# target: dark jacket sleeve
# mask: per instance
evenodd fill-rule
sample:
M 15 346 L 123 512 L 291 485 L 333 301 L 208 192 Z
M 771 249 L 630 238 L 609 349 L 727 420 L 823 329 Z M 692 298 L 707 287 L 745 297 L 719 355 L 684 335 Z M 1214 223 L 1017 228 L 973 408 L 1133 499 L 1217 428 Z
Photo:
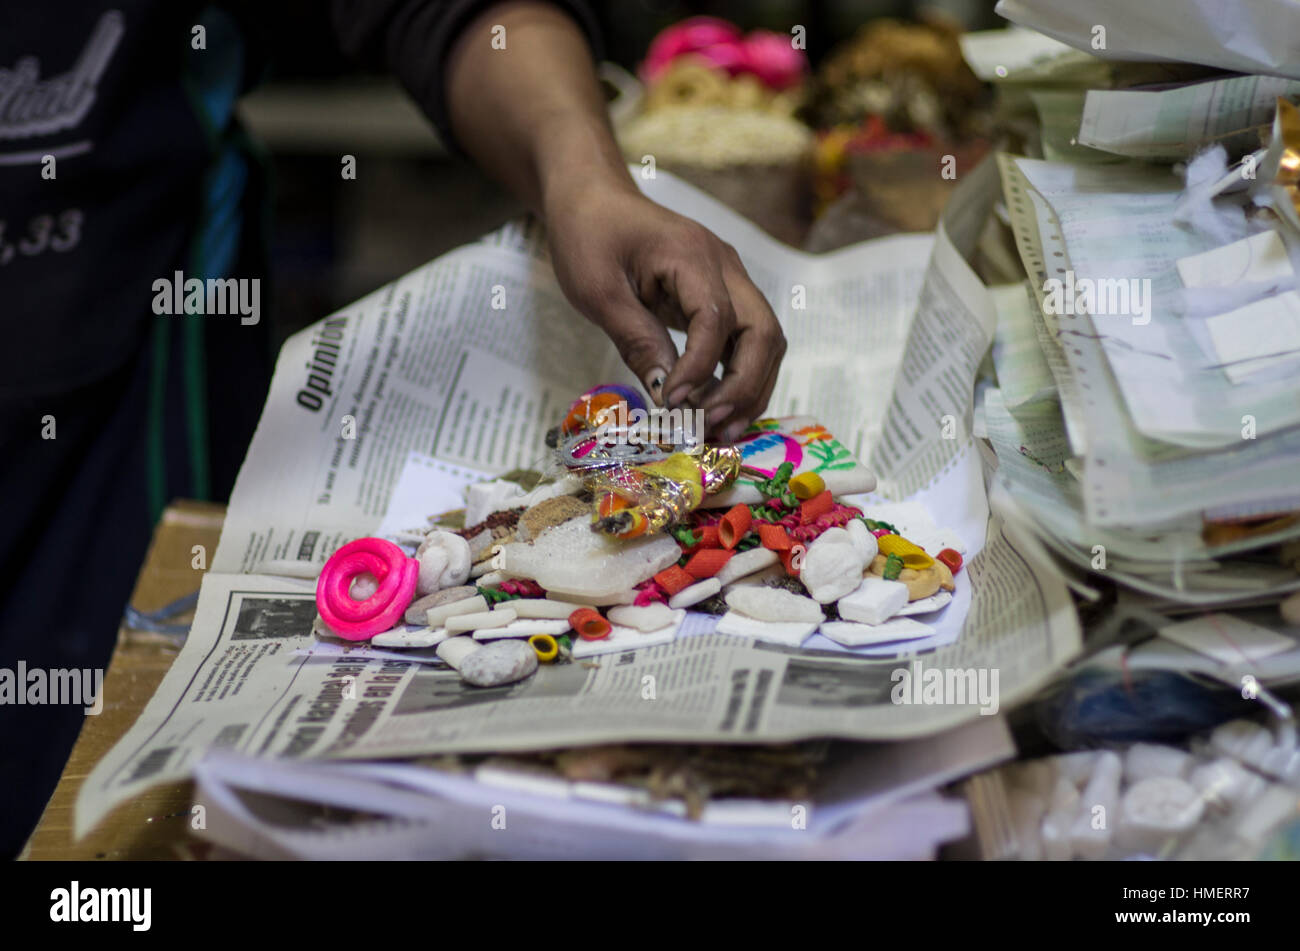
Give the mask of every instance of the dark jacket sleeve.
M 362 64 L 392 72 L 431 119 L 446 147 L 461 155 L 452 133 L 446 99 L 445 69 L 447 58 L 458 35 L 475 16 L 498 0 L 330 0 L 334 29 L 344 52 Z M 549 0 L 572 16 L 586 34 L 598 60 L 602 52 L 597 18 L 585 0 Z

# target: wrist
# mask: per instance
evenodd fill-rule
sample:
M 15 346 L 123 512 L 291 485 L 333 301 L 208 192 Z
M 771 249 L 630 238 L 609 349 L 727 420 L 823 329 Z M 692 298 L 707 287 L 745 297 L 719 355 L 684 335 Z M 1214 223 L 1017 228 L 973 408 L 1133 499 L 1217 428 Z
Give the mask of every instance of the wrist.
M 536 167 L 540 189 L 540 211 L 544 218 L 550 218 L 552 210 L 561 210 L 586 195 L 603 191 L 615 191 L 627 194 L 639 194 L 604 116 L 592 116 L 584 113 L 562 117 L 544 123 L 535 155 Z

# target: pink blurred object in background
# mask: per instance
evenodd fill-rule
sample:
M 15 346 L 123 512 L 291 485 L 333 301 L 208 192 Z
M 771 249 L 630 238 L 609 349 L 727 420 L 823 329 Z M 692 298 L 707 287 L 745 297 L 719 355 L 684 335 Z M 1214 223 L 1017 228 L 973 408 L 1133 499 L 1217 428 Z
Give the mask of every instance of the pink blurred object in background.
M 770 31 L 759 30 L 749 34 L 744 41 L 744 48 L 748 59 L 749 69 L 766 85 L 778 91 L 797 84 L 803 79 L 807 69 L 807 60 L 803 51 L 794 48 L 791 37 Z
M 684 55 L 699 57 L 712 66 L 732 76 L 750 72 L 771 88 L 781 90 L 800 82 L 808 69 L 804 53 L 794 48 L 790 37 L 769 31 L 757 30 L 745 37 L 738 28 L 726 21 L 710 17 L 694 17 L 669 27 L 657 35 L 651 43 L 641 67 L 641 78 L 647 83 L 652 82 L 664 72 L 673 60 Z

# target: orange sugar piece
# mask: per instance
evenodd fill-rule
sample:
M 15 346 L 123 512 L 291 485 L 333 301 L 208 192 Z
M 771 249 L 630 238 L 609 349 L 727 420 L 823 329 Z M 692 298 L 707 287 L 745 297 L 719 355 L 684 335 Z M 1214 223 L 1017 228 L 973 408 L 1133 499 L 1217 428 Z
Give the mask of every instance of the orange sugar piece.
M 830 512 L 833 506 L 832 494 L 830 490 L 825 490 L 817 495 L 801 504 L 800 509 L 800 522 L 806 524 L 814 521 L 818 518 Z
M 758 530 L 761 543 L 763 547 L 777 552 L 789 551 L 796 543 L 783 526 L 774 524 L 759 524 Z
M 580 608 L 571 613 L 568 620 L 571 627 L 585 640 L 596 640 L 606 637 L 612 629 L 609 621 L 592 608 Z
M 690 575 L 695 580 L 701 580 L 715 576 L 732 556 L 734 552 L 727 549 L 712 548 L 699 550 L 689 559 L 684 567 L 684 571 Z
M 737 504 L 723 516 L 718 527 L 720 541 L 723 547 L 727 549 L 733 548 L 748 534 L 752 520 L 752 514 L 747 505 Z
M 679 565 L 672 565 L 654 576 L 654 580 L 667 592 L 670 597 L 693 584 L 698 580 Z

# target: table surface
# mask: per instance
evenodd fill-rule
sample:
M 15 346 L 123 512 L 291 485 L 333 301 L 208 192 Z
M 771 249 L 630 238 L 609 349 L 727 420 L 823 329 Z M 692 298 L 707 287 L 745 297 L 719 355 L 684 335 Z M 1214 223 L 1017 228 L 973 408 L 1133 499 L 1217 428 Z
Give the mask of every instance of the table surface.
M 102 756 L 129 730 L 171 666 L 180 648 L 162 635 L 122 628 L 104 683 L 104 707 L 100 715 L 87 718 L 59 782 L 21 858 L 33 860 L 123 860 L 204 858 L 213 848 L 189 833 L 192 783 L 158 785 L 114 810 L 97 828 L 77 843 L 72 838 L 74 805 L 82 783 Z M 141 611 L 153 611 L 198 590 L 205 568 L 195 568 L 195 545 L 203 546 L 204 566 L 214 557 L 225 514 L 224 505 L 182 500 L 170 505 L 157 526 L 130 603 Z M 192 613 L 172 620 L 189 621 Z

